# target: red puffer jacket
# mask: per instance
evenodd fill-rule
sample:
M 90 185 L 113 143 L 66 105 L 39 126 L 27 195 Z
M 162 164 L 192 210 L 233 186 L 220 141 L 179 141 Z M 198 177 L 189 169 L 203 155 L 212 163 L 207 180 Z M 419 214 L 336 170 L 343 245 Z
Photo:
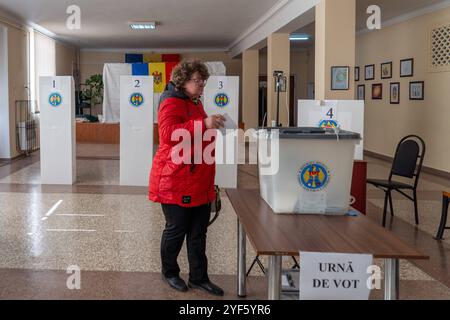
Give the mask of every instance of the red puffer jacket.
M 149 185 L 149 200 L 164 204 L 175 204 L 184 207 L 196 207 L 215 201 L 214 185 L 215 173 L 215 164 L 209 165 L 203 162 L 199 164 L 194 164 L 194 128 L 203 136 L 206 129 L 203 121 L 207 116 L 201 103 L 196 104 L 182 92 L 176 91 L 174 85 L 170 83 L 161 97 L 158 116 L 159 135 L 160 145 L 153 162 Z M 178 153 L 176 147 L 180 141 L 171 141 L 172 133 L 177 129 L 185 129 L 190 133 L 192 145 L 190 157 L 192 164 L 176 164 L 172 159 L 172 153 Z M 203 142 L 201 153 L 207 145 L 212 142 Z M 200 152 L 199 148 L 195 152 Z

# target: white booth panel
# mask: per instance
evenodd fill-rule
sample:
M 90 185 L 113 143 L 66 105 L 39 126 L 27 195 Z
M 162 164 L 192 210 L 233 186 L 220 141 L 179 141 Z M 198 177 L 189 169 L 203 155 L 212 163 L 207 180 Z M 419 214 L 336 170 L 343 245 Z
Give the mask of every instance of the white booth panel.
M 41 184 L 73 185 L 76 180 L 76 155 L 75 98 L 74 96 L 75 92 L 74 81 L 72 77 L 40 77 L 40 140 Z
M 298 105 L 298 121 L 297 123 L 299 127 L 319 127 L 323 125 L 338 126 L 343 130 L 359 133 L 362 139 L 355 149 L 355 160 L 363 160 L 364 142 L 364 101 L 360 100 L 329 100 L 325 101 L 313 100 L 299 100 Z
M 153 154 L 153 77 L 143 76 L 121 76 L 120 81 L 120 185 L 131 186 L 148 186 Z
M 220 114 L 225 116 L 226 120 L 225 127 L 228 131 L 222 130 L 221 132 L 224 134 L 223 141 L 228 143 L 217 142 L 216 147 L 216 159 L 224 159 L 223 164 L 216 164 L 216 175 L 215 184 L 223 188 L 237 188 L 237 172 L 238 168 L 237 163 L 238 158 L 236 153 L 237 147 L 237 133 L 239 118 L 239 77 L 215 76 L 209 78 L 205 90 L 203 100 L 205 111 L 208 115 Z M 235 153 L 233 164 L 226 164 L 226 157 L 225 146 L 234 147 Z

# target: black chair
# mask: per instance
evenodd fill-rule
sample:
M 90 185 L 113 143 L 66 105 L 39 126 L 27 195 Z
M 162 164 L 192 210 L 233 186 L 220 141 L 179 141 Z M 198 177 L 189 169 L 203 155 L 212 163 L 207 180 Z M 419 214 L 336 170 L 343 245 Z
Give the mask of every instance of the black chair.
M 450 204 L 450 192 L 443 192 L 443 201 L 442 210 L 441 221 L 439 227 L 438 232 L 435 238 L 435 239 L 439 240 L 443 240 L 443 236 L 445 231 L 450 229 L 450 227 L 445 226 L 447 225 L 447 220 L 448 212 Z
M 386 224 L 387 202 L 389 201 L 391 215 L 394 216 L 394 213 L 392 201 L 392 192 L 396 191 L 404 196 L 414 202 L 415 214 L 415 221 L 417 226 L 419 223 L 419 218 L 417 200 L 417 188 L 425 154 L 426 148 L 425 143 L 422 138 L 414 135 L 411 135 L 404 138 L 399 142 L 394 158 L 389 178 L 388 180 L 382 180 L 368 179 L 367 183 L 372 185 L 384 191 L 385 195 L 383 214 L 383 220 L 382 224 L 384 228 Z M 394 175 L 395 176 L 411 179 L 410 184 L 393 180 Z M 401 190 L 409 190 L 414 194 L 411 196 Z
M 92 110 L 91 103 L 90 99 L 86 99 L 82 91 L 76 91 L 75 94 L 76 100 L 75 98 L 76 108 L 76 115 L 84 115 L 84 109 L 89 109 L 89 115 L 92 115 Z

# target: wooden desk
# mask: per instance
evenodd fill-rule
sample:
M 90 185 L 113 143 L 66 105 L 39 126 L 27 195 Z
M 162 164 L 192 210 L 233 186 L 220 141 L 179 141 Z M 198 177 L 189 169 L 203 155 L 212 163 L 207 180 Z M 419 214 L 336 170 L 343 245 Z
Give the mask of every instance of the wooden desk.
M 76 122 L 76 139 L 77 143 L 105 144 L 120 144 L 120 124 L 116 123 L 115 124 L 99 123 L 86 123 Z
M 229 189 L 226 192 L 237 215 L 238 221 L 238 296 L 246 296 L 246 264 L 245 249 L 247 236 L 258 255 L 269 255 L 269 269 L 268 273 L 269 289 L 268 295 L 269 299 L 279 299 L 281 291 L 281 268 L 282 256 L 297 256 L 300 251 L 330 253 L 371 254 L 376 258 L 385 258 L 385 299 L 390 300 L 398 299 L 399 287 L 399 259 L 425 259 L 429 258 L 401 240 L 392 233 L 362 215 L 356 217 L 344 216 L 304 215 L 276 215 L 264 200 L 260 197 L 259 190 Z

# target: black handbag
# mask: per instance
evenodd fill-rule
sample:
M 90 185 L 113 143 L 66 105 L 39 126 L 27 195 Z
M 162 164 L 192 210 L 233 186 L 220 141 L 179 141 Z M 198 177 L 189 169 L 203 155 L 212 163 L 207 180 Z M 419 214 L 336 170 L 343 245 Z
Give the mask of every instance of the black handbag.
M 220 188 L 216 185 L 215 187 L 215 191 L 216 197 L 215 201 L 211 203 L 211 213 L 214 213 L 214 216 L 210 221 L 208 226 L 212 225 L 215 222 L 219 215 L 222 208 L 220 192 Z

